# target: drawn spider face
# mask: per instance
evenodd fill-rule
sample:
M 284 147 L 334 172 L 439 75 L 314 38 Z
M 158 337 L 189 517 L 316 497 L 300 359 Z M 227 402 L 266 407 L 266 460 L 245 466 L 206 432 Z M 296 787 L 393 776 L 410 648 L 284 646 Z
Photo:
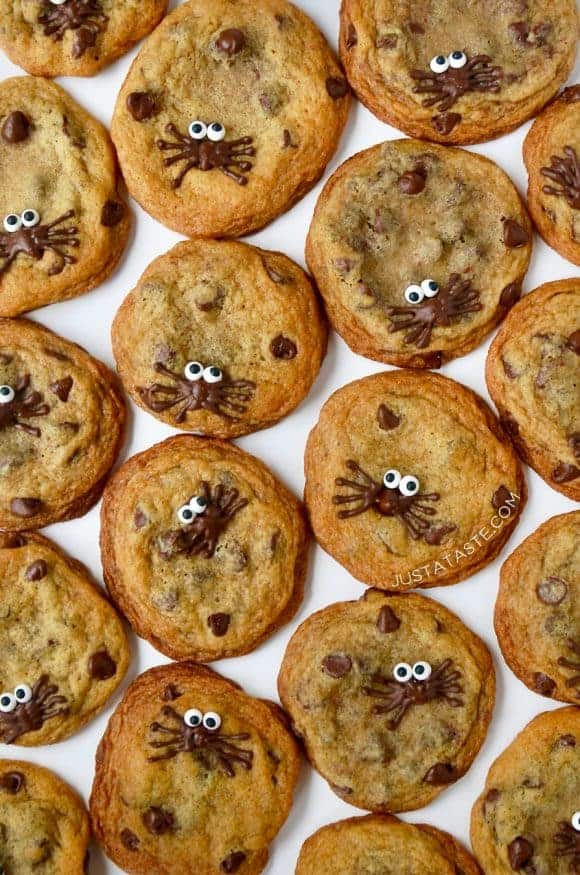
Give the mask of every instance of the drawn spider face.
M 569 871 L 575 875 L 580 872 L 580 811 L 575 811 L 569 822 L 563 821 L 560 822 L 558 831 L 554 834 L 553 841 L 555 846 L 554 853 L 556 857 L 565 858 L 569 858 Z
M 208 171 L 217 169 L 240 185 L 246 185 L 248 181 L 246 174 L 252 170 L 252 163 L 244 159 L 255 155 L 255 150 L 252 145 L 254 139 L 248 136 L 230 141 L 226 140 L 226 130 L 220 122 L 213 122 L 208 125 L 201 121 L 195 120 L 190 123 L 186 134 L 182 134 L 174 124 L 168 124 L 164 130 L 175 139 L 171 140 L 159 139 L 156 144 L 160 150 L 175 153 L 164 160 L 164 166 L 168 167 L 182 161 L 186 162 L 179 174 L 172 182 L 172 188 L 178 188 L 189 171 L 194 168 L 203 171 Z
M 574 148 L 566 145 L 563 150 L 565 157 L 552 156 L 550 166 L 541 168 L 541 174 L 554 182 L 556 184 L 543 186 L 542 191 L 546 194 L 565 198 L 572 209 L 580 209 L 580 160 Z
M 219 732 L 222 722 L 221 716 L 213 711 L 203 712 L 196 708 L 188 709 L 182 717 L 173 707 L 168 705 L 162 708 L 162 716 L 167 719 L 169 725 L 156 721 L 150 727 L 153 736 L 149 743 L 150 747 L 161 752 L 147 758 L 152 762 L 170 759 L 181 753 L 190 753 L 209 771 L 220 770 L 229 777 L 234 777 L 236 765 L 245 770 L 251 770 L 253 762 L 253 752 L 238 746 L 235 742 L 246 741 L 250 738 L 249 733 L 223 734 Z
M 175 423 L 183 422 L 188 412 L 202 409 L 207 410 L 229 420 L 237 421 L 244 412 L 253 396 L 257 384 L 246 380 L 231 380 L 226 377 L 221 369 L 215 365 L 205 366 L 199 362 L 191 361 L 186 364 L 182 374 L 173 371 L 160 361 L 155 363 L 155 370 L 169 378 L 174 385 L 154 383 L 148 387 L 139 387 L 138 392 L 144 403 L 155 412 L 161 412 L 175 408 Z
M 69 711 L 66 698 L 58 693 L 58 686 L 49 682 L 48 675 L 43 675 L 32 688 L 24 683 L 19 684 L 12 692 L 4 692 L 0 694 L 0 741 L 6 744 L 10 744 L 17 740 L 20 736 L 28 732 L 40 730 L 46 721 L 54 717 L 67 715 Z
M 464 280 L 457 274 L 452 274 L 447 284 L 442 287 L 432 279 L 423 280 L 420 284 L 413 283 L 406 288 L 404 296 L 408 306 L 391 307 L 386 311 L 391 324 L 389 329 L 391 333 L 405 331 L 404 342 L 422 349 L 429 345 L 434 327 L 446 327 L 458 321 L 464 316 L 481 310 L 480 294 L 472 288 L 470 280 Z
M 48 415 L 50 408 L 47 404 L 42 403 L 43 397 L 40 393 L 30 388 L 30 378 L 28 374 L 17 379 L 15 386 L 5 385 L 0 385 L 0 432 L 5 429 L 13 428 L 37 437 L 41 434 L 40 428 L 31 425 L 24 420 L 36 417 Z
M 76 259 L 65 251 L 65 247 L 79 247 L 78 229 L 72 226 L 62 227 L 62 223 L 75 216 L 75 210 L 70 210 L 48 224 L 41 223 L 41 217 L 35 209 L 27 208 L 21 214 L 15 213 L 8 214 L 3 221 L 3 231 L 0 231 L 0 275 L 6 271 L 20 253 L 40 262 L 46 251 L 52 251 L 57 257 L 57 261 L 48 270 L 49 276 L 61 273 L 66 264 L 76 263 Z
M 566 682 L 567 688 L 575 688 L 576 695 L 580 697 L 580 642 L 576 641 L 572 639 L 568 639 L 567 645 L 572 654 L 577 658 L 572 659 L 563 657 L 558 658 L 558 664 L 565 669 L 571 670 L 574 674 Z
M 492 65 L 490 56 L 478 55 L 469 60 L 464 51 L 456 50 L 447 56 L 438 54 L 430 62 L 430 72 L 414 69 L 410 76 L 419 84 L 414 88 L 415 93 L 431 95 L 422 100 L 425 107 L 437 106 L 441 113 L 446 113 L 462 95 L 468 92 L 496 92 L 500 90 L 503 71 L 501 67 Z
M 50 37 L 56 42 L 61 42 L 68 30 L 75 31 L 72 48 L 72 57 L 77 59 L 83 56 L 87 49 L 95 45 L 98 35 L 105 27 L 108 17 L 104 14 L 100 0 L 41 0 L 42 4 L 37 20 L 43 27 L 44 35 Z

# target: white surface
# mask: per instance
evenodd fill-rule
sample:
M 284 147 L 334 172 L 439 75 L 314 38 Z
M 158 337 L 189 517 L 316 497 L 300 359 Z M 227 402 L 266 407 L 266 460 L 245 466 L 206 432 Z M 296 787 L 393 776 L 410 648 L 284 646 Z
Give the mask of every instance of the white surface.
M 575 504 L 552 490 L 527 469 L 530 500 L 517 529 L 498 560 L 467 581 L 450 587 L 431 589 L 426 593 L 452 609 L 492 647 L 498 675 L 497 705 L 488 739 L 468 774 L 426 808 L 405 816 L 409 821 L 426 822 L 449 831 L 468 844 L 470 808 L 483 785 L 490 763 L 534 715 L 555 705 L 528 690 L 510 672 L 501 659 L 491 622 L 501 563 L 520 542 L 550 516 L 574 509 Z M 33 312 L 30 317 L 83 346 L 110 366 L 114 366 L 109 339 L 110 326 L 116 310 L 152 259 L 165 252 L 181 238 L 163 227 L 134 204 L 135 230 L 122 265 L 107 283 L 85 296 Z M 382 370 L 382 366 L 352 354 L 338 336 L 332 334 L 328 354 L 313 392 L 297 411 L 275 427 L 239 440 L 239 445 L 260 457 L 299 495 L 303 488 L 303 447 L 323 402 L 335 389 L 352 380 Z M 335 601 L 359 598 L 364 588 L 318 547 L 313 548 L 306 598 L 297 617 L 251 655 L 212 664 L 221 672 L 242 684 L 249 693 L 277 699 L 276 676 L 288 638 L 298 624 L 314 611 Z M 340 801 L 321 778 L 305 763 L 291 815 L 273 847 L 267 875 L 290 875 L 303 841 L 320 826 L 361 812 Z M 92 781 L 94 753 L 117 697 L 103 714 L 70 740 L 54 746 L 34 749 L 0 745 L 0 756 L 26 759 L 54 769 L 88 798 Z M 322 183 L 294 209 L 248 240 L 266 248 L 279 249 L 304 265 L 304 240 Z M 116 97 L 132 57 L 127 56 L 93 79 L 67 79 L 60 82 L 78 101 L 108 126 Z M 99 581 L 101 573 L 98 545 L 99 507 L 82 519 L 50 527 L 45 533 L 89 566 Z M 400 138 L 400 132 L 378 121 L 356 101 L 341 145 L 324 178 L 353 153 L 383 140 Z M 502 165 L 524 194 L 527 179 L 521 157 L 521 144 L 529 124 L 511 135 L 474 148 Z M 526 292 L 547 281 L 579 275 L 578 269 L 558 256 L 537 237 L 534 255 L 525 285 Z M 131 404 L 128 439 L 122 453 L 122 460 L 176 432 Z M 487 344 L 442 369 L 442 373 L 466 384 L 488 398 L 483 374 Z M 333 46 L 337 44 L 339 0 L 295 0 L 320 26 Z M 149 667 L 169 661 L 150 645 L 132 635 L 134 656 L 128 680 Z M 120 872 L 95 846 L 91 850 L 91 875 Z M 0 79 L 23 72 L 1 56 Z M 580 81 L 580 63 L 571 81 Z

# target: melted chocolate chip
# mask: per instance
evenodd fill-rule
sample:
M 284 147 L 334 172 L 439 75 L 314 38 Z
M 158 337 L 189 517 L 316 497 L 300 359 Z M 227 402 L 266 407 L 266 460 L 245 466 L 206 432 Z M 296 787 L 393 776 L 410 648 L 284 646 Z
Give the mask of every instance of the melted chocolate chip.
M 297 354 L 297 345 L 291 340 L 283 335 L 279 335 L 270 342 L 270 350 L 272 355 L 276 358 L 286 360 L 292 360 Z
M 557 744 L 562 747 L 567 747 L 574 748 L 576 745 L 576 740 L 574 736 L 570 734 L 559 737 Z
M 432 120 L 433 126 L 439 134 L 446 136 L 450 134 L 456 126 L 462 120 L 462 116 L 458 113 L 448 112 L 434 116 Z
M 426 182 L 426 174 L 416 170 L 414 171 L 406 171 L 398 180 L 398 186 L 401 192 L 408 195 L 415 195 L 420 193 L 424 190 Z
M 516 871 L 522 869 L 532 858 L 534 854 L 534 849 L 532 844 L 526 839 L 522 837 L 516 837 L 508 846 L 508 857 L 512 870 Z
M 511 494 L 505 485 L 501 485 L 494 493 L 492 497 L 491 503 L 494 509 L 498 510 L 500 508 L 505 505 L 507 501 L 511 498 Z
M 137 835 L 129 829 L 126 828 L 121 831 L 120 836 L 121 841 L 125 848 L 131 851 L 136 851 L 139 847 L 140 841 Z
M 421 356 L 423 363 L 426 368 L 432 369 L 436 369 L 440 368 L 443 362 L 443 357 L 441 351 L 433 351 L 433 352 L 425 354 Z
M 22 111 L 14 111 L 7 116 L 4 122 L 1 130 L 1 134 L 4 141 L 10 144 L 16 144 L 24 141 L 28 138 L 30 129 L 30 123 L 28 118 Z
M 395 631 L 402 625 L 400 620 L 389 606 L 385 605 L 381 609 L 379 613 L 376 625 L 378 630 L 382 633 L 387 634 Z
M 11 771 L 3 774 L 0 778 L 0 789 L 13 795 L 17 794 L 25 784 L 26 780 L 23 773 L 16 771 Z
M 271 265 L 266 259 L 262 259 L 263 266 L 270 279 L 277 284 L 285 284 L 290 282 L 290 278 L 285 275 Z
M 568 592 L 568 587 L 565 581 L 556 577 L 549 577 L 537 585 L 536 589 L 536 593 L 539 600 L 548 605 L 558 605 L 564 600 Z
M 345 42 L 346 48 L 350 50 L 356 46 L 358 42 L 358 37 L 356 29 L 354 25 L 350 23 L 348 28 L 346 40 Z
M 580 330 L 577 330 L 570 335 L 568 339 L 566 344 L 567 348 L 576 354 L 580 356 Z
M 73 385 L 73 379 L 70 375 L 60 380 L 53 382 L 50 386 L 50 391 L 54 394 L 63 402 L 67 402 L 71 390 Z
M 501 361 L 503 368 L 504 372 L 509 379 L 516 379 L 519 375 L 518 371 L 516 371 L 510 363 L 501 355 Z
M 510 308 L 518 301 L 521 296 L 521 285 L 518 283 L 509 283 L 502 291 L 500 298 L 500 304 L 506 308 Z
M 333 654 L 326 656 L 322 663 L 322 666 L 326 673 L 332 677 L 336 678 L 340 678 L 346 675 L 352 668 L 352 661 L 349 656 L 338 654 Z
M 398 427 L 400 425 L 401 419 L 397 414 L 384 404 L 381 404 L 378 409 L 377 416 L 379 427 L 383 430 L 388 431 Z
M 143 815 L 142 819 L 145 826 L 153 835 L 161 835 L 172 830 L 174 826 L 174 815 L 161 807 L 151 806 Z
M 326 88 L 329 95 L 333 100 L 337 100 L 347 95 L 349 91 L 349 87 L 346 79 L 339 77 L 328 77 L 326 80 Z
M 488 805 L 492 805 L 497 802 L 501 795 L 500 791 L 496 788 L 491 788 L 488 792 L 485 797 L 483 803 L 485 809 Z
M 385 36 L 378 39 L 375 44 L 377 48 L 381 48 L 392 49 L 396 47 L 398 43 L 398 35 L 394 34 L 390 34 Z
M 533 682 L 535 691 L 544 696 L 548 697 L 552 696 L 556 687 L 556 684 L 554 680 L 544 673 L 540 672 L 536 672 L 533 676 Z
M 220 869 L 225 873 L 233 873 L 237 872 L 246 859 L 246 853 L 239 851 L 231 853 L 231 854 L 221 862 Z
M 226 613 L 215 613 L 207 617 L 207 623 L 214 636 L 218 637 L 222 637 L 227 633 L 230 623 L 230 615 Z
M 149 92 L 133 92 L 128 95 L 126 102 L 127 109 L 136 121 L 144 121 L 152 116 L 156 107 L 156 101 L 154 95 Z
M 147 516 L 141 509 L 137 509 L 134 515 L 134 523 L 136 528 L 139 529 L 143 528 L 147 524 L 148 520 Z
M 44 351 L 49 357 L 53 358 L 58 361 L 65 362 L 69 362 L 70 360 L 69 356 L 65 353 L 59 350 L 45 346 Z
M 424 778 L 424 782 L 433 785 L 447 785 L 457 780 L 458 776 L 456 768 L 451 763 L 438 763 L 429 769 Z
M 298 148 L 298 145 L 293 142 L 292 135 L 289 129 L 285 129 L 283 133 L 283 148 Z
M 13 549 L 23 547 L 27 544 L 25 537 L 19 534 L 0 532 L 0 549 Z
M 101 212 L 101 224 L 105 227 L 113 227 L 120 223 L 124 216 L 125 211 L 124 206 L 121 202 L 111 200 L 107 200 L 104 205 Z
M 246 44 L 246 39 L 244 33 L 238 29 L 231 28 L 221 32 L 216 41 L 215 45 L 217 50 L 231 58 L 242 51 Z
M 174 684 L 168 684 L 163 692 L 162 697 L 164 701 L 174 701 L 182 696 L 182 694 L 177 688 Z
M 42 506 L 42 502 L 40 499 L 29 497 L 16 497 L 11 500 L 10 505 L 10 509 L 13 514 L 22 518 L 30 518 L 38 514 Z
M 91 677 L 97 680 L 106 680 L 112 678 L 116 673 L 117 667 L 115 662 L 106 650 L 95 652 L 89 659 L 89 670 Z
M 580 476 L 580 468 L 574 465 L 564 462 L 560 462 L 552 472 L 551 476 L 554 481 L 559 484 L 562 484 L 570 482 L 576 479 Z
M 44 560 L 40 559 L 35 561 L 28 566 L 25 572 L 25 578 L 29 581 L 38 581 L 42 579 L 46 576 L 48 571 L 47 564 Z
M 527 244 L 530 238 L 528 232 L 518 223 L 511 219 L 503 219 L 503 240 L 506 247 L 511 248 L 518 248 Z

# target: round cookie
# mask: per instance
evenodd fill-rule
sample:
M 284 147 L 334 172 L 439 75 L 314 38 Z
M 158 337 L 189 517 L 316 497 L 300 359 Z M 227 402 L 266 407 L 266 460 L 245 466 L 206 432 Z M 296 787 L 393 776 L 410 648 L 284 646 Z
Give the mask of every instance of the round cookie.
M 520 545 L 502 565 L 499 592 L 495 610 L 495 629 L 504 658 L 516 675 L 535 693 L 580 705 L 580 510 L 550 519 Z
M 333 791 L 351 805 L 377 812 L 412 811 L 427 804 L 466 773 L 485 739 L 494 704 L 495 678 L 491 657 L 484 643 L 453 614 L 434 601 L 415 594 L 389 595 L 371 589 L 359 601 L 334 604 L 310 616 L 297 630 L 286 649 L 278 681 L 279 695 L 314 768 L 326 779 Z
M 580 368 L 580 279 L 568 279 L 542 285 L 519 302 L 508 317 L 489 348 L 486 365 L 486 379 L 489 392 L 498 410 L 502 424 L 511 437 L 520 455 L 550 486 L 573 500 L 580 501 L 580 393 L 577 386 Z
M 92 582 L 86 569 L 78 562 L 70 558 L 54 544 L 39 534 L 0 534 L 0 596 L 3 607 L 0 623 L 0 649 L 3 655 L 0 665 L 0 742 L 32 746 L 54 743 L 68 737 L 99 713 L 122 680 L 130 661 L 129 647 L 121 621 L 100 590 Z
M 574 264 L 580 264 L 580 86 L 576 85 L 565 89 L 541 114 L 535 121 L 524 142 L 523 155 L 528 172 L 528 200 L 529 208 L 538 231 L 549 245 Z
M 472 809 L 471 840 L 474 851 L 486 875 L 513 875 L 514 871 L 569 875 L 580 869 L 580 709 L 571 706 L 541 714 L 531 721 L 494 763 L 489 772 L 484 790 Z
M 2 759 L 0 763 L 0 820 L 2 827 L 0 838 L 0 865 L 7 875 L 28 875 L 32 872 L 49 872 L 53 875 L 84 875 L 88 859 L 89 821 L 84 804 L 76 792 L 53 772 L 28 762 Z
M 507 541 L 526 502 L 526 486 L 520 464 L 510 442 L 484 401 L 463 385 L 431 372 L 391 371 L 360 379 L 336 391 L 323 406 L 319 420 L 308 440 L 305 459 L 305 499 L 315 537 L 321 546 L 361 582 L 384 589 L 398 591 L 412 588 L 446 585 L 463 580 L 492 561 Z
M 294 409 L 305 398 L 317 375 L 326 350 L 327 333 L 311 281 L 299 266 L 285 256 L 233 241 L 197 240 L 182 242 L 150 265 L 118 311 L 112 330 L 113 346 L 119 372 L 126 388 L 137 404 L 171 426 L 215 437 L 232 438 L 271 425 Z
M 331 872 L 339 872 L 343 875 L 359 875 L 363 873 L 394 873 L 400 870 L 401 861 L 405 860 L 405 875 L 457 875 L 460 871 L 464 875 L 481 875 L 481 870 L 469 853 L 449 834 L 430 826 L 422 824 L 416 825 L 408 824 L 390 815 L 368 815 L 361 817 L 355 817 L 322 827 L 306 841 L 302 847 L 294 875 L 327 875 Z
M 238 685 L 195 663 L 187 662 L 150 669 L 133 683 L 112 717 L 97 752 L 95 778 L 90 804 L 93 832 L 111 859 L 125 871 L 140 875 L 176 875 L 234 873 L 250 875 L 264 871 L 268 857 L 268 848 L 289 814 L 300 765 L 299 751 L 281 710 L 271 702 L 250 697 Z
M 532 226 L 519 194 L 506 174 L 490 160 L 470 152 L 409 140 L 382 143 L 358 154 L 343 164 L 328 181 L 318 201 L 307 240 L 306 258 L 323 296 L 332 325 L 356 353 L 398 366 L 437 368 L 449 360 L 473 350 L 500 321 L 519 297 L 532 251 Z
M 130 213 L 118 190 L 119 177 L 113 146 L 106 130 L 57 85 L 40 78 L 22 77 L 0 82 L 0 164 L 2 171 L 0 182 L 0 316 L 15 316 L 26 311 L 83 294 L 103 282 L 115 268 L 126 246 L 130 228 Z
M 154 29 L 166 11 L 167 0 L 125 0 L 121 3 L 110 0 L 22 0 L 0 0 L 0 46 L 14 63 L 24 68 L 32 75 L 49 77 L 62 76 L 91 76 L 120 56 L 128 52 L 135 43 Z
M 350 100 L 349 88 L 333 52 L 309 17 L 285 0 L 190 0 L 173 11 L 146 42 L 134 62 L 117 99 L 112 130 L 125 180 L 132 195 L 156 220 L 187 236 L 222 237 L 240 236 L 260 228 L 301 199 L 317 182 L 336 149 L 347 118 Z
M 301 505 L 258 459 L 227 443 L 177 435 L 137 455 L 124 464 L 108 483 L 102 503 L 101 551 L 105 580 L 112 598 L 137 631 L 163 653 L 175 659 L 192 658 L 202 662 L 249 652 L 293 616 L 302 600 L 307 563 L 307 529 Z
M 115 376 L 101 363 L 77 345 L 28 320 L 0 319 L 0 515 L 0 528 L 11 531 L 41 528 L 52 523 L 84 515 L 98 499 L 121 445 L 125 418 L 125 405 L 117 387 Z
M 505 3 L 494 0 L 413 0 L 412 4 L 389 0 L 343 0 L 341 10 L 340 54 L 350 83 L 360 100 L 379 118 L 413 136 L 434 141 L 459 144 L 482 142 L 511 131 L 537 113 L 567 79 L 575 61 L 578 24 L 575 0 L 511 0 Z

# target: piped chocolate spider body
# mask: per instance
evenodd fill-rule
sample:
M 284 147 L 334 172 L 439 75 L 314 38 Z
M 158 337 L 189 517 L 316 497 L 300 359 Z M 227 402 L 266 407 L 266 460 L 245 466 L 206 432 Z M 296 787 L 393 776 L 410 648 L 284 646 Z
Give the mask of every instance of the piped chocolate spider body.
M 558 830 L 553 837 L 554 847 L 554 855 L 558 858 L 568 858 L 569 862 L 569 871 L 575 875 L 579 875 L 580 871 L 580 811 L 576 811 L 572 817 L 570 822 L 561 821 L 558 826 Z
M 189 125 L 187 133 L 183 134 L 173 123 L 168 124 L 165 129 L 166 133 L 172 136 L 173 140 L 157 139 L 157 147 L 162 151 L 169 151 L 175 153 L 163 161 L 166 168 L 182 161 L 186 163 L 172 183 L 173 188 L 179 188 L 187 174 L 191 170 L 209 171 L 217 169 L 241 186 L 247 185 L 248 180 L 246 174 L 252 170 L 252 163 L 246 159 L 255 155 L 252 137 L 246 136 L 229 142 L 225 137 L 225 128 L 218 122 L 213 122 L 209 126 L 200 121 L 194 121 Z
M 248 500 L 240 497 L 238 489 L 227 488 L 220 484 L 212 488 L 207 482 L 202 481 L 199 494 L 193 497 L 189 502 L 178 509 L 177 515 L 182 527 L 164 532 L 159 537 L 158 546 L 161 554 L 166 560 L 182 553 L 189 556 L 200 555 L 208 560 L 213 557 L 219 538 L 235 515 L 248 504 Z
M 11 428 L 22 431 L 36 437 L 40 436 L 41 432 L 40 428 L 29 424 L 26 420 L 47 415 L 50 410 L 49 404 L 44 404 L 42 394 L 30 388 L 30 374 L 18 378 L 14 386 L 0 385 L 0 431 Z
M 422 101 L 425 107 L 437 107 L 441 113 L 446 113 L 457 101 L 463 95 L 469 92 L 499 92 L 504 71 L 498 66 L 493 66 L 491 58 L 486 55 L 477 55 L 470 59 L 462 51 L 455 51 L 448 56 L 440 55 L 432 59 L 429 72 L 417 69 L 411 71 L 411 76 L 417 84 L 414 89 L 415 93 L 428 95 Z
M 75 226 L 62 227 L 62 224 L 75 215 L 75 210 L 69 210 L 50 223 L 45 224 L 40 222 L 40 216 L 35 210 L 27 209 L 21 215 L 14 213 L 5 217 L 3 225 L 5 230 L 0 231 L 0 275 L 6 272 L 18 255 L 24 255 L 39 262 L 47 251 L 54 252 L 58 259 L 48 270 L 50 276 L 61 273 L 66 264 L 75 263 L 77 259 L 65 251 L 66 247 L 79 247 L 78 230 Z
M 561 657 L 558 660 L 558 664 L 564 668 L 573 671 L 574 675 L 566 681 L 567 688 L 575 688 L 576 695 L 580 698 L 580 642 L 570 639 L 567 642 L 569 650 L 576 656 L 576 659 Z
M 74 31 L 72 50 L 72 56 L 76 59 L 81 58 L 85 53 L 87 49 L 95 45 L 98 35 L 105 27 L 108 17 L 104 14 L 100 0 L 42 0 L 42 6 L 38 16 L 38 23 L 43 26 L 44 35 L 50 37 L 56 42 L 62 41 L 67 31 Z
M 387 314 L 391 323 L 389 329 L 391 333 L 405 331 L 404 342 L 423 349 L 430 344 L 433 328 L 438 327 L 448 327 L 464 316 L 481 310 L 480 296 L 478 291 L 472 288 L 470 280 L 463 280 L 459 274 L 452 274 L 446 284 L 440 288 L 433 280 L 426 280 L 419 284 L 411 284 L 404 293 L 408 306 L 388 307 Z
M 565 157 L 552 156 L 550 166 L 541 168 L 541 174 L 554 182 L 557 185 L 543 185 L 542 191 L 546 194 L 565 198 L 570 207 L 574 209 L 580 209 L 580 160 L 574 148 L 566 145 L 563 150 Z
M 14 693 L 5 692 L 0 695 L 0 742 L 7 744 L 13 743 L 21 736 L 27 733 L 40 730 L 46 721 L 57 716 L 66 716 L 69 712 L 66 698 L 58 693 L 58 685 L 50 683 L 48 675 L 43 675 L 32 688 L 25 684 L 21 684 L 15 688 Z

